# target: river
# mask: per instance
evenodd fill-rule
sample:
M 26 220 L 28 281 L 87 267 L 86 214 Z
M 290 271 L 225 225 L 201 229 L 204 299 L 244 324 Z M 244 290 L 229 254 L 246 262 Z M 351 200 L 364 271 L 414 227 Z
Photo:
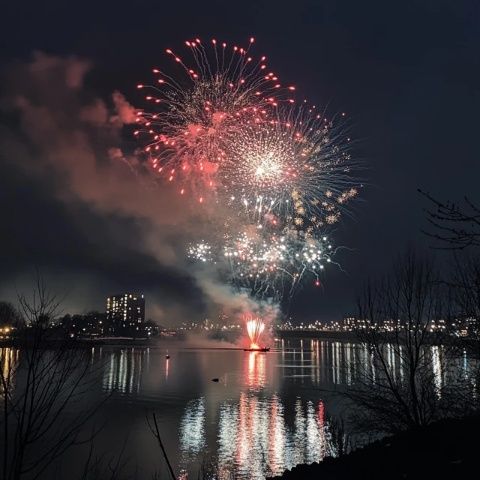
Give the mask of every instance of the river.
M 156 414 L 162 440 L 176 474 L 196 478 L 205 463 L 213 466 L 220 478 L 229 478 L 233 471 L 235 478 L 250 479 L 264 478 L 268 474 L 279 474 L 297 464 L 321 461 L 324 456 L 335 454 L 330 438 L 329 418 L 342 413 L 341 391 L 354 381 L 360 364 L 368 363 L 368 352 L 360 344 L 320 339 L 277 339 L 271 351 L 264 353 L 230 349 L 194 348 L 183 342 L 161 342 L 151 347 L 92 347 L 91 358 L 93 381 L 85 395 L 90 403 L 100 402 L 107 395 L 111 395 L 97 413 L 97 425 L 101 425 L 101 430 L 94 442 L 95 455 L 107 462 L 121 459 L 122 469 L 128 472 L 137 471 L 137 478 L 150 478 L 154 472 L 160 472 L 160 478 L 168 478 L 160 448 L 147 423 L 147 417 Z M 64 472 L 81 469 L 86 450 L 81 448 L 70 452 L 59 468 Z M 435 382 L 443 383 L 442 371 L 435 372 Z M 441 357 L 441 347 L 432 347 L 434 356 Z

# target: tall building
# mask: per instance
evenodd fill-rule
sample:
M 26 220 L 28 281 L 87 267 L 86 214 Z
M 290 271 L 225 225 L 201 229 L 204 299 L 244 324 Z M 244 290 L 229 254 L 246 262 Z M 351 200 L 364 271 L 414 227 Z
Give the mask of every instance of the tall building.
M 113 333 L 118 333 L 126 331 L 135 331 L 141 329 L 145 321 L 145 300 L 143 294 L 125 293 L 124 294 L 112 295 L 107 298 L 107 307 L 106 309 L 107 321 Z

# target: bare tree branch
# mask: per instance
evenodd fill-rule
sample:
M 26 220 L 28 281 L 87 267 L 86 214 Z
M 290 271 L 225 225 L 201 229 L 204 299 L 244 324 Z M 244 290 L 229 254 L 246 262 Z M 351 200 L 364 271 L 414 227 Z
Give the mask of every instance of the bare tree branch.
M 20 341 L 21 349 L 5 348 L 0 350 L 0 380 L 2 399 L 2 476 L 3 480 L 35 479 L 40 478 L 51 465 L 72 446 L 91 441 L 96 431 L 84 438 L 81 437 L 82 430 L 103 403 L 87 407 L 81 405 L 84 392 L 91 388 L 93 380 L 88 351 L 77 347 L 50 328 L 49 324 L 58 314 L 60 303 L 58 297 L 49 291 L 42 277 L 38 273 L 31 296 L 20 294 L 17 299 L 26 325 L 21 330 Z
M 432 320 L 443 320 L 447 310 L 445 288 L 438 273 L 434 268 L 432 259 L 419 258 L 412 250 L 396 261 L 391 272 L 378 280 L 367 282 L 358 300 L 359 314 L 356 331 L 359 340 L 370 355 L 370 361 L 363 366 L 359 381 L 345 393 L 359 407 L 355 410 L 357 423 L 368 424 L 370 429 L 392 432 L 426 425 L 446 414 L 447 398 L 447 386 L 435 384 L 435 362 L 443 360 L 434 357 L 432 344 L 439 341 L 439 333 L 431 333 Z M 442 347 L 442 359 L 445 355 L 446 347 Z
M 423 232 L 428 236 L 438 241 L 439 245 L 435 248 L 461 250 L 471 247 L 480 246 L 480 208 L 472 201 L 468 197 L 464 197 L 465 206 L 462 208 L 455 203 L 439 201 L 428 193 L 418 189 L 419 193 L 425 197 L 430 202 L 431 208 L 426 211 L 427 219 L 433 230 Z

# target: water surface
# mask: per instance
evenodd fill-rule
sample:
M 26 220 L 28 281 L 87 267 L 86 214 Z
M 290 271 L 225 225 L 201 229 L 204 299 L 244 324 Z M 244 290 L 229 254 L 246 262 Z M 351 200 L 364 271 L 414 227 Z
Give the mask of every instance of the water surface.
M 111 395 L 98 413 L 96 422 L 103 427 L 95 442 L 95 454 L 105 459 L 121 459 L 122 467 L 129 472 L 137 471 L 138 478 L 150 478 L 154 471 L 166 475 L 165 463 L 159 447 L 147 424 L 147 417 L 156 414 L 162 439 L 176 473 L 185 472 L 192 478 L 196 478 L 204 463 L 212 464 L 220 478 L 228 479 L 232 471 L 237 478 L 250 479 L 263 478 L 268 474 L 279 474 L 297 464 L 321 461 L 324 456 L 335 454 L 330 438 L 329 415 L 337 415 L 345 406 L 337 393 L 354 382 L 360 370 L 371 365 L 369 351 L 358 344 L 320 339 L 276 340 L 275 349 L 267 353 L 222 349 L 190 348 L 182 342 L 160 342 L 156 347 L 92 347 L 91 362 L 94 378 L 84 400 L 92 405 Z M 61 466 L 63 472 L 79 471 L 86 453 L 78 450 L 70 453 Z M 443 373 L 434 361 L 434 379 L 439 387 L 444 380 Z M 432 355 L 441 363 L 442 347 L 432 347 Z M 396 375 L 402 376 L 393 354 L 389 360 Z
M 185 471 L 195 478 L 203 462 L 213 462 L 220 475 L 226 478 L 232 470 L 240 478 L 264 478 L 267 473 L 278 474 L 299 463 L 318 461 L 331 452 L 326 412 L 336 407 L 332 390 L 351 381 L 355 346 L 347 343 L 316 340 L 279 341 L 276 346 L 279 350 L 263 353 L 238 350 L 190 349 L 176 343 L 154 348 L 95 348 L 93 355 L 96 361 L 102 360 L 101 388 L 104 393 L 114 391 L 104 415 L 108 422 L 102 435 L 101 443 L 121 449 L 120 439 L 129 443 L 125 449 L 142 470 L 151 471 L 162 466 L 161 453 L 146 423 L 146 414 L 156 412 L 162 437 L 176 472 Z M 164 358 L 168 350 L 171 359 Z

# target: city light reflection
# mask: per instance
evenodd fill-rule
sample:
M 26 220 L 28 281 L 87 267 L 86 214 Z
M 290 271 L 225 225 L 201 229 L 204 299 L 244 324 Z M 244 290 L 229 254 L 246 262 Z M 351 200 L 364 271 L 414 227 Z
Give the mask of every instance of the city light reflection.
M 149 369 L 149 356 L 140 349 L 134 348 L 103 352 L 102 358 L 108 359 L 104 369 L 103 385 L 105 390 L 117 389 L 127 395 L 142 395 L 153 405 L 162 402 L 165 419 L 176 418 L 175 429 L 178 434 L 166 437 L 178 471 L 184 472 L 182 478 L 198 478 L 202 463 L 212 468 L 216 479 L 230 479 L 233 471 L 237 479 L 254 479 L 277 475 L 299 463 L 320 462 L 326 455 L 337 455 L 337 448 L 331 441 L 330 423 L 326 419 L 326 403 L 330 415 L 335 417 L 338 407 L 328 391 L 345 389 L 366 377 L 370 381 L 382 381 L 387 367 L 395 382 L 402 382 L 407 378 L 403 356 L 406 351 L 399 345 L 383 344 L 385 365 L 380 367 L 369 347 L 363 344 L 322 339 L 281 339 L 269 353 L 217 350 L 179 351 L 175 353 L 174 361 L 165 359 L 164 350 L 152 350 L 151 365 Z M 428 346 L 426 352 L 427 364 L 438 393 L 448 381 L 449 370 L 445 370 L 447 354 L 442 347 Z M 454 371 L 469 370 L 467 356 L 448 360 Z M 213 375 L 220 377 L 220 382 L 211 382 Z
M 195 455 L 205 454 L 207 447 L 207 427 L 206 412 L 213 413 L 218 411 L 218 422 L 208 421 L 209 428 L 215 428 L 215 432 L 209 432 L 216 438 L 215 459 L 216 479 L 230 479 L 232 470 L 236 472 L 236 478 L 251 479 L 264 478 L 266 474 L 276 475 L 293 466 L 297 463 L 319 461 L 324 457 L 327 451 L 327 427 L 325 423 L 323 402 L 296 398 L 293 410 L 288 410 L 280 392 L 277 392 L 272 383 L 271 378 L 267 378 L 267 366 L 270 361 L 268 373 L 278 358 L 257 352 L 249 352 L 242 361 L 243 365 L 245 389 L 241 389 L 237 398 L 229 398 L 222 400 L 215 409 L 209 397 L 202 397 L 188 403 L 183 414 L 180 427 L 180 449 L 182 453 L 181 467 L 186 469 Z M 302 360 L 307 362 L 307 353 Z M 297 361 L 302 361 L 300 354 Z
M 276 393 L 268 399 L 256 394 L 242 392 L 238 403 L 225 402 L 221 407 L 218 428 L 218 466 L 219 478 L 228 478 L 220 473 L 236 471 L 239 478 L 264 478 L 266 471 L 276 475 L 298 463 L 320 461 L 326 454 L 326 429 L 323 411 L 323 402 L 302 401 L 299 397 L 296 401 L 293 422 L 286 416 L 284 404 Z
M 108 392 L 115 391 L 125 394 L 135 393 L 139 391 L 142 377 L 142 371 L 144 367 L 144 363 L 149 360 L 148 350 L 131 348 L 127 349 L 116 350 L 106 353 L 107 359 L 106 366 L 103 376 L 103 389 Z
M 183 461 L 187 462 L 194 456 L 198 455 L 205 445 L 205 398 L 201 398 L 189 402 L 186 408 L 180 424 L 180 442 Z
M 5 391 L 12 389 L 14 385 L 14 380 L 16 368 L 18 364 L 19 356 L 19 350 L 7 347 L 5 348 L 0 348 L 0 371 L 2 376 L 0 384 L 0 395 L 3 400 L 5 395 Z

